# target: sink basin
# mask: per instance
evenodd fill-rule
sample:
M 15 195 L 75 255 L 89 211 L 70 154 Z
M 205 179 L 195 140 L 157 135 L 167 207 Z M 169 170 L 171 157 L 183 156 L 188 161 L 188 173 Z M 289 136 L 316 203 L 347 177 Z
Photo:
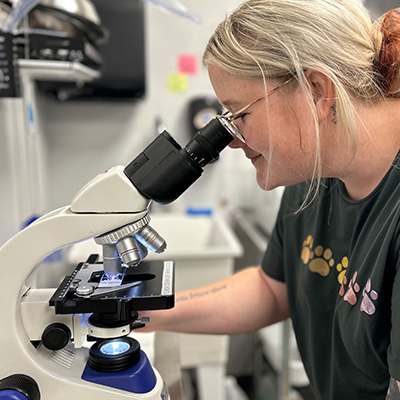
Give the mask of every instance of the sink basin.
M 167 242 L 167 249 L 161 256 L 164 258 L 180 259 L 189 257 L 191 259 L 224 258 L 240 257 L 242 251 L 242 247 L 226 222 L 220 216 L 194 216 L 182 214 L 152 214 L 150 224 Z M 158 258 L 160 255 L 149 254 L 148 258 Z

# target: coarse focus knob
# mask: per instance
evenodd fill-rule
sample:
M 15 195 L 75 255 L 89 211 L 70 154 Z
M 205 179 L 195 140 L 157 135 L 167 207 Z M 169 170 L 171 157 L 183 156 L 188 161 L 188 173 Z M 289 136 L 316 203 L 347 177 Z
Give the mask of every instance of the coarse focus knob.
M 0 380 L 0 399 L 8 399 L 12 400 L 16 399 L 21 400 L 40 400 L 41 397 L 39 388 L 35 380 L 28 376 L 23 374 L 14 374 Z
M 59 323 L 53 323 L 48 325 L 43 332 L 41 339 L 43 344 L 47 349 L 52 350 L 60 350 L 68 344 L 71 339 L 71 332 L 69 328 L 65 324 Z

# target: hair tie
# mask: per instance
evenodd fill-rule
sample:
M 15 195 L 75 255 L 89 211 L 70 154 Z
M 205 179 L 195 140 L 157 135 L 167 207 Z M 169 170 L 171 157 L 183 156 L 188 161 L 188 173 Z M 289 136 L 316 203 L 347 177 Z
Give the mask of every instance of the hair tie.
M 386 13 L 379 21 L 381 23 L 380 30 L 382 37 L 381 46 L 379 56 L 379 70 L 383 78 L 382 86 L 387 95 L 397 97 L 400 93 L 400 8 L 396 8 Z

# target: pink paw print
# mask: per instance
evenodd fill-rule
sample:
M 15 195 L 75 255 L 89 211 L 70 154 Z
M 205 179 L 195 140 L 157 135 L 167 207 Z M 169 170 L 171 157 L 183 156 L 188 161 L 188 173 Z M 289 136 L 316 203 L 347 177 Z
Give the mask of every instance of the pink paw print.
M 360 285 L 356 282 L 357 274 L 357 270 L 353 275 L 352 279 L 349 282 L 347 291 L 345 295 L 344 296 L 344 300 L 354 306 L 357 302 L 357 297 L 356 292 L 357 294 L 360 290 Z M 345 275 L 343 282 L 345 285 L 347 280 Z

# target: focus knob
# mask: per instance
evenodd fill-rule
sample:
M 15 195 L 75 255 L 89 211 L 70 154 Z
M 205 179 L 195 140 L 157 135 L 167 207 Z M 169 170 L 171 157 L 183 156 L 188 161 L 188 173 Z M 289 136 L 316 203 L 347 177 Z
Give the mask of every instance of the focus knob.
M 30 377 L 26 375 L 20 374 L 15 374 L 0 380 L 0 399 L 3 400 L 9 399 L 10 400 L 18 399 L 19 400 L 40 400 L 41 397 L 39 388 L 36 382 Z
M 43 332 L 41 340 L 43 344 L 47 349 L 52 350 L 59 350 L 65 347 L 69 342 L 71 338 L 71 332 L 69 328 L 65 324 L 59 323 L 54 323 L 47 326 Z

